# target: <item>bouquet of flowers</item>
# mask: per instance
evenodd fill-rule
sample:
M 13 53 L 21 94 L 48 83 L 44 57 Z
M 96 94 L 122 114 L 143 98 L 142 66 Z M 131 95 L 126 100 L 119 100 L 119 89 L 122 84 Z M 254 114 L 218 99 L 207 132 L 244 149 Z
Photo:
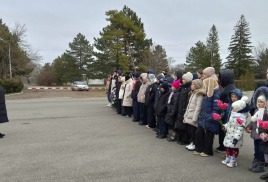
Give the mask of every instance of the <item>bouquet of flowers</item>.
M 237 117 L 236 121 L 238 124 L 239 125 L 245 129 L 244 122 L 242 119 L 238 118 Z
M 217 113 L 213 113 L 212 116 L 215 121 L 218 121 L 221 126 L 222 127 L 223 127 L 223 123 L 221 119 L 222 119 L 221 115 Z
M 260 128 L 264 129 L 266 131 L 268 130 L 268 121 L 264 121 L 260 119 L 257 120 L 257 121 Z M 266 132 L 265 132 L 262 133 L 258 136 L 265 142 L 267 142 L 268 140 L 268 136 Z

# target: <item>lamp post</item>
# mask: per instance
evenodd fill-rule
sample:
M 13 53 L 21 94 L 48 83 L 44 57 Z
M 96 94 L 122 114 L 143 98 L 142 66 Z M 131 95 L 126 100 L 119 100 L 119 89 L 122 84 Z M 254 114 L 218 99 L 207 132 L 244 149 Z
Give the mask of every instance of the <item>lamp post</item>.
M 10 74 L 10 78 L 12 78 L 12 74 L 11 63 L 11 56 L 10 43 L 5 40 L 1 38 L 0 39 L 0 40 L 8 44 L 9 48 L 8 54 L 9 60 L 9 68 Z

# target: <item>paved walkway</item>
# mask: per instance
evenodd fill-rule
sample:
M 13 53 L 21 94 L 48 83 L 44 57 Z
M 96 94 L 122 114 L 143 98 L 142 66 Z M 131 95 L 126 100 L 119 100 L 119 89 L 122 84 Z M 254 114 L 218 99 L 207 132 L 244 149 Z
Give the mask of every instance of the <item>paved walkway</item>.
M 101 182 L 146 182 L 150 181 L 157 182 L 184 182 L 189 181 L 210 182 L 259 181 L 260 174 L 251 173 L 247 169 L 253 157 L 253 141 L 245 133 L 245 144 L 241 151 L 238 167 L 231 169 L 221 164 L 222 156 L 216 152 L 213 157 L 203 158 L 199 156 L 194 156 L 192 152 L 188 152 L 184 147 L 177 144 L 155 138 L 155 133 L 150 129 L 132 122 L 130 118 L 126 118 L 116 114 L 113 109 L 106 107 L 106 98 L 41 98 L 39 99 L 15 100 L 7 100 L 7 105 L 10 122 L 0 125 L 0 131 L 6 134 L 5 138 L 0 140 L 0 182 L 7 182 Z M 217 138 L 214 145 L 217 146 Z

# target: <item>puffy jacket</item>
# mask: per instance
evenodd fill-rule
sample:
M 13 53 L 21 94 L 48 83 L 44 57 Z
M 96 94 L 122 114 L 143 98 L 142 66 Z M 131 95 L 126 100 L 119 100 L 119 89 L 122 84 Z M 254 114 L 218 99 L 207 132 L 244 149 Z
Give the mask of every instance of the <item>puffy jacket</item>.
M 219 89 L 215 89 L 212 97 L 203 96 L 203 97 L 200 114 L 198 120 L 198 125 L 206 130 L 208 130 L 215 134 L 218 134 L 219 132 L 219 124 L 217 121 L 213 120 L 212 115 L 214 113 L 220 113 L 220 110 L 218 106 L 217 107 L 217 102 L 220 98 L 220 93 Z
M 246 117 L 247 115 L 243 113 L 232 112 L 228 123 L 224 124 L 225 130 L 226 128 L 226 133 L 223 144 L 224 144 L 225 147 L 232 148 L 238 148 L 242 147 L 243 143 L 243 139 L 244 127 L 246 123 Z M 242 125 L 239 125 L 236 120 L 238 119 L 239 118 L 243 121 Z M 239 140 L 238 141 L 236 145 L 233 144 L 233 140 L 235 139 Z
M 143 103 L 145 103 L 145 94 L 146 90 L 151 83 L 151 82 L 148 81 L 147 77 L 147 73 L 142 73 L 140 77 L 141 77 L 142 85 L 140 87 L 137 97 L 138 102 Z
M 125 82 L 126 83 L 125 87 L 125 91 L 124 93 L 122 106 L 124 106 L 131 107 L 132 105 L 133 98 L 132 100 L 131 95 L 133 87 L 133 83 L 132 79 L 130 79 Z
M 162 93 L 161 92 L 160 96 L 156 102 L 154 109 L 155 109 L 155 115 L 158 116 L 165 116 L 167 111 L 167 105 L 169 93 L 169 91 L 166 91 Z
M 187 83 L 181 85 L 181 87 L 179 89 L 180 94 L 179 95 L 178 108 L 177 113 L 177 117 L 175 123 L 175 129 L 186 130 L 187 128 L 185 123 L 183 123 L 184 117 L 185 112 L 187 107 L 189 98 L 189 94 L 191 90 L 191 82 L 187 82 Z
M 197 127 L 197 122 L 198 118 L 201 108 L 201 106 L 203 98 L 203 93 L 201 89 L 198 89 L 193 91 L 189 100 L 189 102 L 187 106 L 186 111 L 184 115 L 184 120 L 183 122 Z
M 165 120 L 168 125 L 173 126 L 174 126 L 177 115 L 177 111 L 179 98 L 180 93 L 178 88 L 177 90 L 175 90 L 171 98 L 170 102 L 167 106 L 167 113 L 165 117 Z
M 152 83 L 154 84 L 149 85 L 147 89 L 146 88 L 145 97 L 145 105 L 149 105 L 152 104 L 154 105 L 155 100 L 155 96 L 158 86 L 158 84 L 156 83 Z

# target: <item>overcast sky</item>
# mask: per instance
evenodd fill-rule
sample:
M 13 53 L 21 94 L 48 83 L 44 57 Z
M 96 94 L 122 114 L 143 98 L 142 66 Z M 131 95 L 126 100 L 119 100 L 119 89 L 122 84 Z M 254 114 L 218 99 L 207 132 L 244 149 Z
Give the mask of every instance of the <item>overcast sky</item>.
M 167 53 L 168 57 L 173 57 L 176 63 L 184 63 L 187 52 L 198 40 L 206 41 L 210 28 L 215 24 L 219 34 L 220 53 L 223 62 L 228 54 L 228 48 L 231 37 L 234 33 L 233 28 L 243 13 L 250 27 L 252 45 L 256 46 L 260 43 L 266 43 L 268 46 L 268 0 L 166 0 L 1 0 L 0 11 L 0 17 L 8 27 L 13 28 L 16 22 L 26 25 L 27 31 L 27 40 L 31 44 L 33 49 L 39 52 L 43 59 L 40 63 L 51 62 L 62 54 L 68 47 L 68 43 L 73 41 L 74 37 L 80 32 L 93 44 L 93 37 L 99 37 L 99 33 L 108 23 L 106 20 L 105 12 L 114 9 L 121 10 L 125 4 L 138 14 L 144 24 L 147 38 L 152 38 L 154 44 L 159 44 L 163 46 Z

